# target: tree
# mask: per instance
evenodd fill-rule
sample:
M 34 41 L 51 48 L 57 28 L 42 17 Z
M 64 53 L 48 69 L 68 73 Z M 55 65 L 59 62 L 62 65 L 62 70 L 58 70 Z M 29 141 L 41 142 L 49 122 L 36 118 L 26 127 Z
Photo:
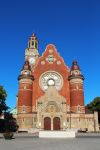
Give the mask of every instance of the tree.
M 13 116 L 8 110 L 9 108 L 6 104 L 6 100 L 7 94 L 4 88 L 2 87 L 4 86 L 0 86 L 0 116 L 3 112 L 4 118 L 5 119 L 0 119 L 0 132 L 5 132 L 5 134 L 4 135 L 8 137 L 9 135 L 9 133 L 12 138 L 13 134 L 10 134 L 10 132 L 16 132 L 18 128 L 18 126 L 15 118 L 13 118 Z
M 100 97 L 96 97 L 95 99 L 94 97 L 94 100 L 88 104 L 87 104 L 86 108 L 87 107 L 90 112 L 98 111 L 98 116 L 99 122 L 100 124 Z
M 15 132 L 19 129 L 18 128 L 17 122 L 15 118 L 13 118 L 13 115 L 9 112 L 5 112 L 4 115 L 4 119 L 0 119 L 0 133 L 9 132 Z
M 12 114 L 9 112 L 5 112 L 4 115 L 4 119 L 5 117 L 4 122 L 4 131 L 3 135 L 5 139 L 12 139 L 14 135 L 13 131 L 14 132 L 16 132 L 18 128 L 18 126 L 15 118 L 13 118 Z
M 4 88 L 2 87 L 4 86 L 0 86 L 0 114 L 1 116 L 2 112 L 8 110 L 9 107 L 7 106 L 5 102 L 7 95 L 7 94 Z
M 4 123 L 5 132 L 16 132 L 18 128 L 17 122 L 15 118 L 13 118 L 13 115 L 9 112 L 5 112 L 4 115 L 5 120 L 4 118 L 5 124 Z

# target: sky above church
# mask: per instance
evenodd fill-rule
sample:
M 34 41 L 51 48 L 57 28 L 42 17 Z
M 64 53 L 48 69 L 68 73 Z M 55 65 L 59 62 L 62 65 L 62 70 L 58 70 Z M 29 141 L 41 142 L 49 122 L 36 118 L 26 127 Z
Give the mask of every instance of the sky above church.
M 98 0 L 8 0 L 0 0 L 0 85 L 3 85 L 8 94 L 7 99 L 7 103 L 11 108 L 15 107 L 16 103 L 16 95 L 18 91 L 18 81 L 17 79 L 20 72 L 24 63 L 24 59 L 25 49 L 27 46 L 28 39 L 34 31 L 39 41 L 39 51 L 40 55 L 45 51 L 46 45 L 50 43 L 55 45 L 57 49 L 60 54 L 64 59 L 65 63 L 70 67 L 73 60 L 77 60 L 83 74 L 85 78 L 84 85 L 85 104 L 86 104 L 93 100 L 95 97 L 100 96 L 100 1 Z

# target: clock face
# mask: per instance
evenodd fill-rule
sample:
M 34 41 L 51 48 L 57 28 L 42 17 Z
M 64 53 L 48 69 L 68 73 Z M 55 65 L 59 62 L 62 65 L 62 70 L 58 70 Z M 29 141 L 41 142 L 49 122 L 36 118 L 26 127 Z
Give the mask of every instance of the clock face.
M 44 73 L 40 76 L 39 83 L 39 84 L 42 90 L 45 91 L 47 90 L 49 86 L 53 86 L 58 90 L 60 90 L 62 88 L 63 84 L 63 80 L 62 76 L 58 73 L 54 71 L 49 71 Z
M 29 60 L 30 64 L 35 64 L 35 58 L 30 58 Z

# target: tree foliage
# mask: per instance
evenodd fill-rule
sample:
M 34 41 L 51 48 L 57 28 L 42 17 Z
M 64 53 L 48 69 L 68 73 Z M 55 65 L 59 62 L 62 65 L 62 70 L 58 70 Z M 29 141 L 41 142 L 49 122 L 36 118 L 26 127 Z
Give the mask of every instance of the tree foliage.
M 5 126 L 4 124 L 5 128 L 5 132 L 16 132 L 18 128 L 17 122 L 15 118 L 13 118 L 13 115 L 9 112 L 5 112 L 4 115 L 4 119 L 5 117 L 4 122 L 5 120 Z
M 87 105 L 88 109 L 92 112 L 96 111 L 100 112 L 100 97 L 96 97 L 95 99 L 94 97 L 94 100 L 88 104 Z
M 8 109 L 8 105 L 7 107 L 5 100 L 6 101 L 7 94 L 4 88 L 2 87 L 4 86 L 0 86 L 0 114 L 1 116 L 2 112 L 7 110 Z
M 4 119 L 0 119 L 0 133 L 9 132 L 15 132 L 19 129 L 18 128 L 17 122 L 15 118 L 13 118 L 13 115 L 9 112 L 5 112 L 4 115 Z
M 3 112 L 4 118 L 5 119 L 0 119 L 0 132 L 16 132 L 18 128 L 18 126 L 15 118 L 13 118 L 13 115 L 9 112 L 8 111 L 9 108 L 6 104 L 6 100 L 7 94 L 4 88 L 2 87 L 4 86 L 0 86 L 0 116 Z
M 88 104 L 87 104 L 86 108 L 87 107 L 90 112 L 98 111 L 98 116 L 99 122 L 100 124 L 100 97 L 96 97 L 95 99 L 94 97 L 94 100 Z

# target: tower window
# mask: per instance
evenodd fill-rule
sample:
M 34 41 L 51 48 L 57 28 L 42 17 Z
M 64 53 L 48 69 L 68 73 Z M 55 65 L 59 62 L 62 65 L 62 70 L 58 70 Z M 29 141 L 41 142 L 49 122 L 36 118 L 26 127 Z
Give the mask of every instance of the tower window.
M 30 49 L 30 41 L 28 46 L 29 46 Z
M 37 42 L 35 42 L 35 48 L 37 48 Z
M 32 46 L 34 46 L 34 41 L 32 41 Z
M 25 113 L 26 109 L 24 105 L 22 109 L 23 113 Z
M 77 91 L 79 88 L 79 86 L 77 84 L 76 87 Z
M 24 85 L 23 89 L 26 90 L 26 86 Z
M 77 107 L 77 111 L 80 112 L 81 110 L 81 108 L 79 104 Z

